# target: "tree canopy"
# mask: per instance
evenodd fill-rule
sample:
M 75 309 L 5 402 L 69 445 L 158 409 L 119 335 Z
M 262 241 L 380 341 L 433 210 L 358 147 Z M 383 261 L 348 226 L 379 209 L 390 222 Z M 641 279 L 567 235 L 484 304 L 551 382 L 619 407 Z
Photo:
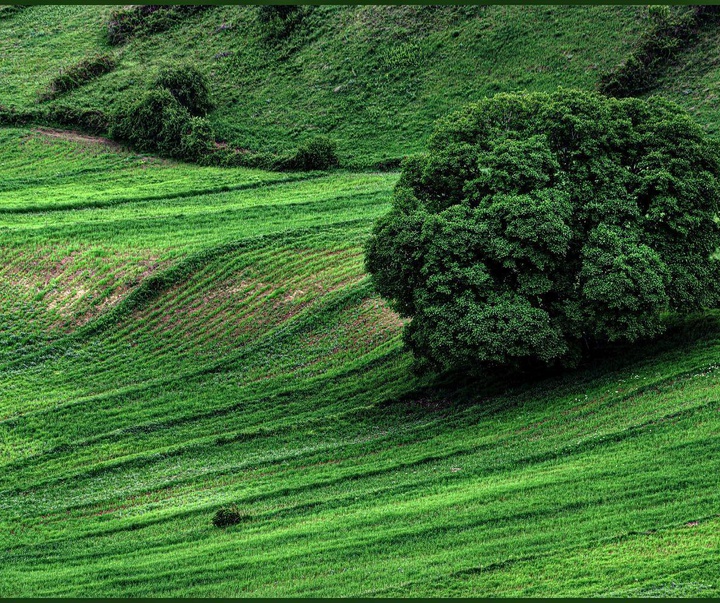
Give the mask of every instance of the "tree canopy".
M 588 350 L 609 342 L 631 342 L 661 334 L 667 313 L 688 313 L 716 305 L 718 298 L 720 229 L 717 224 L 719 159 L 716 148 L 682 108 L 662 99 L 614 99 L 587 92 L 560 90 L 553 94 L 529 93 L 500 94 L 471 105 L 439 122 L 424 155 L 406 160 L 394 193 L 392 210 L 378 221 L 366 248 L 366 265 L 377 289 L 402 316 L 412 318 L 405 328 L 404 338 L 420 369 L 479 371 L 489 363 L 504 365 L 535 363 L 575 365 Z

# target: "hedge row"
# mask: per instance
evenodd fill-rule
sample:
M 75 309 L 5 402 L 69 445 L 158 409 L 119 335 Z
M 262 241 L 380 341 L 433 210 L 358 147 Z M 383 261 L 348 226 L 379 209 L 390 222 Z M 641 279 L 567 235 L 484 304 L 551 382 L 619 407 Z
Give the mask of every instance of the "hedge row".
M 651 15 L 654 20 L 653 27 L 642 36 L 639 44 L 624 63 L 602 76 L 598 89 L 603 95 L 619 98 L 636 96 L 648 91 L 653 87 L 664 66 L 673 59 L 676 52 L 684 46 L 695 36 L 700 25 L 708 19 L 716 17 L 720 11 L 720 6 L 704 5 L 678 8 L 665 6 L 651 6 Z
M 84 59 L 74 65 L 62 70 L 49 84 L 46 90 L 39 95 L 40 102 L 55 99 L 56 97 L 69 91 L 80 87 L 90 81 L 115 69 L 116 65 L 115 59 L 111 55 L 105 54 L 101 54 Z

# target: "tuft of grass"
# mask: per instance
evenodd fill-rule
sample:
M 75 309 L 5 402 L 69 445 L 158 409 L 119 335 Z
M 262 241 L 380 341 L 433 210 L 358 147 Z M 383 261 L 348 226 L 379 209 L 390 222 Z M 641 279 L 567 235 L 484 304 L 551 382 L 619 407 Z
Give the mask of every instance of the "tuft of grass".
M 218 528 L 225 528 L 233 526 L 250 519 L 250 516 L 245 512 L 241 510 L 235 505 L 232 505 L 227 507 L 223 507 L 217 510 L 213 517 L 212 524 Z

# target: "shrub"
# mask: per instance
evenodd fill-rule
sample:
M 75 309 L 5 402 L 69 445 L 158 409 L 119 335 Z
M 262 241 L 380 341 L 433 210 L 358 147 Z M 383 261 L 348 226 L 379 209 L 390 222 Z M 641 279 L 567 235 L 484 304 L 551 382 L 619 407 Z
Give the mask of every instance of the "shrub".
M 336 152 L 336 145 L 334 141 L 324 136 L 317 136 L 302 144 L 298 149 L 294 156 L 289 162 L 288 168 L 292 169 L 309 170 L 325 170 L 338 165 L 338 158 Z
M 218 528 L 224 528 L 232 526 L 249 519 L 249 515 L 245 512 L 240 510 L 234 505 L 229 507 L 225 507 L 218 509 L 213 518 L 213 525 Z
M 159 88 L 147 92 L 127 113 L 117 116 L 109 133 L 114 138 L 127 141 L 139 150 L 147 152 L 156 152 L 169 157 L 197 161 L 201 159 L 201 154 L 211 149 L 215 140 L 211 126 L 205 119 L 191 116 L 187 109 L 179 103 L 167 89 Z
M 207 159 L 211 154 L 215 152 L 214 133 L 212 126 L 208 120 L 200 117 L 191 117 L 182 134 L 180 143 L 180 156 L 184 159 L 197 161 L 203 163 L 208 163 Z
M 19 111 L 13 107 L 7 107 L 3 105 L 0 105 L 0 125 L 7 126 L 18 126 L 30 124 L 37 119 L 37 111 L 33 110 Z
M 430 140 L 427 154 L 404 162 L 390 213 L 379 220 L 366 247 L 366 266 L 378 291 L 404 316 L 412 319 L 405 328 L 404 341 L 415 357 L 417 370 L 460 370 L 475 375 L 487 365 L 575 365 L 586 352 L 610 342 L 632 342 L 664 331 L 663 314 L 688 313 L 717 305 L 720 264 L 713 256 L 720 245 L 720 228 L 715 220 L 720 199 L 718 150 L 684 111 L 663 99 L 610 99 L 590 93 L 562 90 L 552 94 L 501 94 L 474 104 L 440 122 Z
M 142 21 L 139 10 L 135 7 L 128 9 L 118 9 L 113 11 L 107 24 L 107 39 L 109 44 L 114 45 L 124 44 L 135 32 L 139 28 Z
M 46 121 L 67 127 L 77 127 L 84 131 L 94 134 L 106 134 L 110 126 L 110 120 L 104 112 L 94 109 L 84 109 L 73 106 L 59 105 L 55 105 L 46 111 L 42 117 L 42 121 Z
M 114 58 L 109 55 L 96 55 L 96 56 L 85 59 L 66 69 L 61 70 L 59 74 L 49 83 L 47 90 L 40 95 L 40 100 L 51 100 L 64 93 L 77 88 L 98 77 L 113 70 L 116 65 Z
M 208 81 L 204 74 L 192 65 L 185 63 L 172 66 L 166 66 L 161 68 L 155 80 L 155 87 L 167 89 L 179 103 L 187 109 L 194 116 L 205 116 L 213 107 L 210 97 Z
M 116 120 L 111 129 L 111 137 L 126 140 L 141 151 L 157 151 L 161 140 L 171 137 L 189 121 L 191 115 L 175 99 L 170 92 L 164 89 L 156 89 L 148 92 L 132 106 L 127 113 L 117 116 Z M 180 144 L 180 138 L 178 134 L 176 143 Z
M 168 30 L 188 16 L 193 15 L 211 7 L 206 5 L 137 5 L 127 8 L 118 9 L 112 12 L 107 25 L 107 38 L 109 44 L 116 45 L 125 43 L 133 36 L 152 34 Z
M 301 22 L 306 14 L 312 8 L 298 5 L 260 5 L 258 8 L 258 17 L 263 26 L 263 31 L 267 39 L 281 39 L 289 36 L 292 32 Z

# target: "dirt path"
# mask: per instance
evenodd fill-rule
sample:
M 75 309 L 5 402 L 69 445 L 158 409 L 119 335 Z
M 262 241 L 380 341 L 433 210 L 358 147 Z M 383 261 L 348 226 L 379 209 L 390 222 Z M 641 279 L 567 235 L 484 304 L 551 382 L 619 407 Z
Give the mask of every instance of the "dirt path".
M 62 139 L 75 142 L 101 144 L 119 150 L 124 148 L 123 146 L 107 138 L 87 135 L 73 130 L 63 130 L 52 128 L 39 127 L 35 129 L 34 132 L 49 137 Z

